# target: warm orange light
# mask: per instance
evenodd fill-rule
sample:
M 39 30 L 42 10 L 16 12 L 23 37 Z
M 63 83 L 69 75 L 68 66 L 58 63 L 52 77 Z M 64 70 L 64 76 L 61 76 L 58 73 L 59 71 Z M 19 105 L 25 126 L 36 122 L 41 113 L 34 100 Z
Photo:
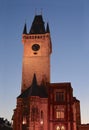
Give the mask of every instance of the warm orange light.
M 22 123 L 23 125 L 26 124 L 26 117 L 23 117 L 23 122 Z
M 42 121 L 41 119 L 40 124 L 43 125 L 43 120 Z

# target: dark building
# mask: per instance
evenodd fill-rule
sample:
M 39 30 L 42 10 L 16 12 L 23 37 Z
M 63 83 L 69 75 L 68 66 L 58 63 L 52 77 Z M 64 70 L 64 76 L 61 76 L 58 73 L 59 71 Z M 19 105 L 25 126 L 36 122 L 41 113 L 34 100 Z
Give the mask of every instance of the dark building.
M 0 118 L 0 130 L 13 130 L 12 127 L 11 123 L 6 119 L 5 119 L 1 117 Z
M 78 130 L 89 130 L 89 124 L 82 124 L 78 126 Z
M 13 124 L 13 130 L 79 130 L 79 126 L 81 126 L 80 106 L 80 102 L 77 98 L 73 96 L 73 89 L 70 82 L 58 83 L 51 83 L 50 80 L 50 58 L 52 51 L 52 45 L 49 26 L 48 22 L 45 28 L 44 23 L 42 16 L 43 15 L 36 15 L 34 18 L 31 28 L 28 33 L 27 29 L 26 24 L 25 24 L 22 36 L 22 41 L 24 49 L 23 51 L 22 72 L 22 81 L 21 92 L 19 96 L 17 98 L 17 103 L 15 111 L 14 109 Z

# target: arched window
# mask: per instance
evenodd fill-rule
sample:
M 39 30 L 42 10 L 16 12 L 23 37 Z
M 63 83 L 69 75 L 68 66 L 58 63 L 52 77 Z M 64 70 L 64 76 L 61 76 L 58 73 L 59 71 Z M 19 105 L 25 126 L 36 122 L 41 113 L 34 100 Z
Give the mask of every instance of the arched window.
M 58 126 L 57 125 L 56 130 L 61 130 L 60 126 Z
M 61 126 L 61 130 L 65 130 L 65 127 L 63 126 Z
M 62 126 L 57 125 L 59 126 L 56 126 L 56 130 L 65 130 L 65 128 L 62 124 Z

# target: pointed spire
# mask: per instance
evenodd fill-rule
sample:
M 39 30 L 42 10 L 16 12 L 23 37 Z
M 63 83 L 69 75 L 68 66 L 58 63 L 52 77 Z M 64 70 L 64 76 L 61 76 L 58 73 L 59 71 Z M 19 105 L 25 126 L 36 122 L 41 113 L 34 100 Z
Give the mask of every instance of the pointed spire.
M 37 84 L 36 74 L 34 74 L 34 75 L 31 87 L 31 96 L 39 96 L 39 88 Z
M 31 96 L 38 96 L 42 98 L 47 98 L 48 96 L 46 89 L 44 85 L 40 85 L 40 87 L 37 83 L 36 74 L 34 74 L 33 78 L 32 85 L 20 94 L 17 98 L 25 98 Z
M 47 22 L 46 32 L 49 33 L 50 33 L 49 24 Z
M 25 23 L 23 31 L 23 34 L 27 34 L 27 30 L 26 23 Z
M 36 74 L 34 73 L 32 84 L 33 85 L 37 85 L 37 83 Z
M 45 28 L 43 19 L 42 15 L 36 15 L 34 18 L 31 28 L 29 33 L 32 34 L 44 34 L 45 32 Z

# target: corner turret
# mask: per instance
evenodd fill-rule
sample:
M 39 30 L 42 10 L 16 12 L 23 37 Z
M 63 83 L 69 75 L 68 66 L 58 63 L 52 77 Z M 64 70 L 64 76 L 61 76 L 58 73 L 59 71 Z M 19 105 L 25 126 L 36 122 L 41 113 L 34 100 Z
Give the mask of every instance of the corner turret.
M 47 22 L 46 33 L 50 33 L 49 24 Z
M 26 23 L 25 23 L 23 31 L 23 34 L 27 34 L 27 30 Z

